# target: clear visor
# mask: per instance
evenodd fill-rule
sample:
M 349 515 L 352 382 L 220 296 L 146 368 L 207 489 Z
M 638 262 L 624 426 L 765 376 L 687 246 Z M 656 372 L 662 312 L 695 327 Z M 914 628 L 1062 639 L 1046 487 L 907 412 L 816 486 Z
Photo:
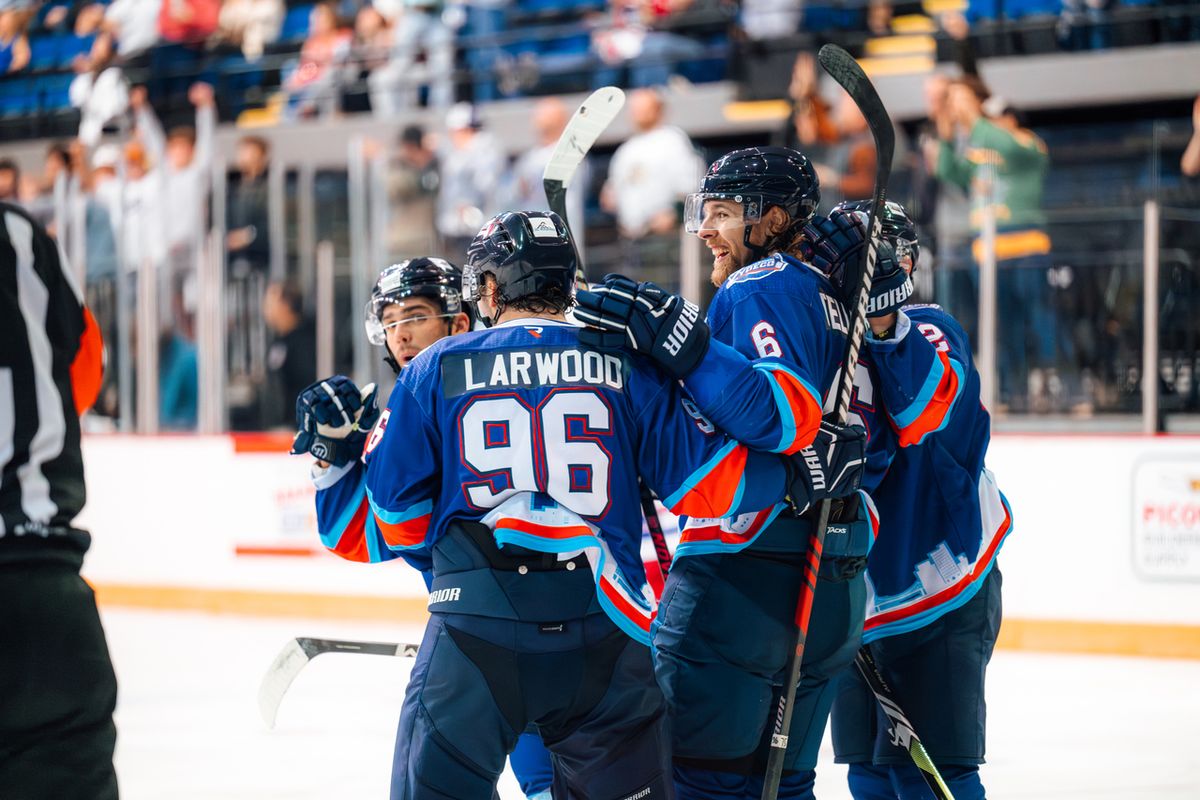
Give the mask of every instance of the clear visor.
M 761 220 L 763 204 L 761 195 L 721 193 L 694 193 L 686 196 L 684 214 L 686 231 L 693 234 L 705 231 L 716 231 L 753 225 Z
M 409 309 L 410 313 L 404 314 L 406 301 L 381 298 L 368 301 L 364 309 L 364 325 L 368 341 L 374 345 L 385 345 L 388 331 L 403 325 L 419 323 L 432 319 L 448 319 L 458 315 L 454 313 L 428 314 L 428 307 L 422 304 L 412 304 Z M 385 323 L 381 319 L 383 310 L 390 306 L 397 307 L 402 316 Z

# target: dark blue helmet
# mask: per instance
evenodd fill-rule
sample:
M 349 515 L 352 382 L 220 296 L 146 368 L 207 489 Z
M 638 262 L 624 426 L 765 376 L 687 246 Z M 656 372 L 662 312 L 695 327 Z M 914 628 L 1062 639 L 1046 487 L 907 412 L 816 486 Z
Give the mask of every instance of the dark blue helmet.
M 881 234 L 894 248 L 897 260 L 910 273 L 917 263 L 919 256 L 918 238 L 915 226 L 901 205 L 892 201 L 886 201 L 881 216 Z M 869 216 L 873 201 L 869 200 L 840 202 L 831 212 L 831 216 L 835 213 L 857 212 L 865 217 Z M 906 262 L 904 256 L 910 256 L 910 261 Z
M 713 163 L 701 182 L 700 191 L 688 196 L 685 215 L 688 232 L 696 232 L 703 217 L 703 202 L 710 199 L 734 200 L 743 203 L 744 219 L 747 225 L 755 224 L 771 206 L 779 206 L 788 214 L 794 225 L 802 225 L 810 220 L 820 202 L 819 179 L 809 160 L 798 151 L 781 147 L 751 147 L 730 152 Z
M 559 288 L 565 298 L 573 296 L 576 279 L 577 253 L 565 223 L 557 214 L 549 211 L 518 211 L 499 214 L 486 223 L 468 247 L 466 265 L 463 271 L 463 295 L 468 302 L 478 303 L 485 273 L 492 273 L 498 286 L 498 299 L 501 304 L 508 305 L 525 297 L 546 294 L 548 290 Z
M 374 286 L 364 312 L 364 321 L 368 338 L 372 344 L 382 345 L 386 343 L 385 333 L 380 320 L 385 306 L 402 303 L 409 297 L 422 297 L 433 301 L 448 318 L 461 313 L 471 313 L 463 304 L 462 281 L 462 271 L 449 261 L 435 257 L 418 257 L 387 266 L 380 274 Z
M 381 271 L 364 310 L 364 323 L 368 339 L 372 344 L 384 346 L 387 353 L 384 359 L 398 374 L 401 367 L 387 347 L 386 332 L 381 319 L 388 305 L 402 305 L 410 298 L 418 297 L 430 300 L 441 310 L 441 316 L 449 320 L 464 312 L 473 325 L 474 319 L 472 311 L 463 301 L 462 271 L 452 263 L 439 257 L 418 257 L 390 265 Z

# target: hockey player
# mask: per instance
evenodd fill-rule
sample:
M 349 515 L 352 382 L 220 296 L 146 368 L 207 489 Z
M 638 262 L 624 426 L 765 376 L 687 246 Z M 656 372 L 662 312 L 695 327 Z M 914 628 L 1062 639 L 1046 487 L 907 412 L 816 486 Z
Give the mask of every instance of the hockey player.
M 735 151 L 714 162 L 684 209 L 688 230 L 698 235 L 714 255 L 712 281 L 719 287 L 704 324 L 694 306 L 653 286 L 614 277 L 591 293 L 581 293 L 576 316 L 597 328 L 580 337 L 599 346 L 626 344 L 683 382 L 702 414 L 738 441 L 763 450 L 794 454 L 813 444 L 844 348 L 850 320 L 825 275 L 797 258 L 804 228 L 819 203 L 818 178 L 804 155 L 786 148 L 761 147 Z M 730 522 L 691 519 L 685 526 L 653 632 L 656 676 L 668 700 L 672 717 L 675 781 L 680 798 L 759 798 L 772 721 L 795 628 L 794 616 L 815 513 L 799 503 L 794 514 L 777 506 Z M 870 499 L 862 493 L 860 501 L 843 504 L 827 534 L 796 702 L 780 798 L 811 798 L 817 754 L 834 694 L 833 677 L 852 662 L 860 642 L 866 593 L 862 571 L 873 535 Z M 872 434 L 863 486 L 869 489 L 886 469 L 892 434 L 878 418 L 864 370 L 858 370 L 852 420 Z
M 555 755 L 556 778 L 571 795 L 603 800 L 671 797 L 665 737 L 665 704 L 652 679 L 648 632 L 653 612 L 641 562 L 636 476 L 639 471 L 675 513 L 714 518 L 773 506 L 788 492 L 802 504 L 814 497 L 851 493 L 858 480 L 854 469 L 814 491 L 804 470 L 726 439 L 684 408 L 676 385 L 637 360 L 583 348 L 564 314 L 571 301 L 577 256 L 562 220 L 550 213 L 514 212 L 492 219 L 470 245 L 463 292 L 492 328 L 442 340 L 415 357 L 401 375 L 382 416 L 348 378 L 333 378 L 301 397 L 301 443 L 331 467 L 317 471 L 319 527 L 327 546 L 374 562 L 402 558 L 421 569 L 432 569 L 431 617 L 407 691 L 393 767 L 393 798 L 490 799 L 505 756 L 531 723 Z M 832 430 L 830 436 L 854 451 L 854 437 Z
M 864 639 L 954 796 L 960 800 L 984 798 L 978 767 L 984 760 L 985 724 L 984 679 L 1001 621 L 1001 579 L 995 556 L 1012 526 L 1010 508 L 984 463 L 990 432 L 989 414 L 980 401 L 980 386 L 966 333 L 952 316 L 936 305 L 902 305 L 911 293 L 911 273 L 920 254 L 915 229 L 900 205 L 888 202 L 882 212 L 882 234 L 894 247 L 899 267 L 877 269 L 868 310 L 870 326 L 864 356 L 874 373 L 874 384 L 902 445 L 883 481 L 872 493 L 882 517 L 879 537 L 868 561 L 868 604 Z M 906 751 L 892 743 L 887 722 L 859 673 L 849 670 L 841 676 L 833 713 L 833 739 L 837 761 L 849 764 L 849 786 L 856 800 L 913 799 L 931 796 Z M 811 260 L 840 281 L 842 264 L 852 262 L 864 239 L 861 219 L 870 211 L 870 200 L 843 204 L 809 228 L 809 238 L 828 244 L 813 251 Z
M 384 348 L 384 359 L 397 375 L 420 352 L 443 338 L 468 332 L 473 324 L 470 306 L 462 302 L 462 273 L 458 267 L 445 259 L 434 257 L 417 257 L 389 266 L 379 274 L 364 312 L 364 322 L 369 342 Z M 548 754 L 537 735 L 524 734 L 510 757 L 510 764 L 525 794 L 532 800 L 549 800 L 552 778 Z M 431 581 L 431 573 L 425 572 L 426 579 Z

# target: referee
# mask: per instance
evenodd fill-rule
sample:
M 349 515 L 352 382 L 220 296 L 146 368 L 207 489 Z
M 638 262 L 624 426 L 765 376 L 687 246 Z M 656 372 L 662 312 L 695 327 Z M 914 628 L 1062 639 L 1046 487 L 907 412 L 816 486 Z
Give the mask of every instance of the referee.
M 86 501 L 78 415 L 90 406 L 99 391 L 103 352 L 98 329 L 56 246 L 44 229 L 19 207 L 0 202 L 0 798 L 7 800 L 109 800 L 119 795 L 112 760 L 116 734 L 112 718 L 116 697 L 116 680 L 92 590 L 78 574 L 91 536 L 70 524 Z

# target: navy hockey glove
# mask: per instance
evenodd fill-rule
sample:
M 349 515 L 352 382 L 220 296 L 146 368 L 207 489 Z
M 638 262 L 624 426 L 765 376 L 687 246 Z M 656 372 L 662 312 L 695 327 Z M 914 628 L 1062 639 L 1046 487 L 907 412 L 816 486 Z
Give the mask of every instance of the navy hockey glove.
M 789 497 L 798 514 L 816 502 L 828 498 L 838 498 L 853 494 L 859 488 L 866 465 L 865 453 L 867 438 L 865 429 L 858 425 L 843 426 L 829 421 L 823 421 L 812 444 L 789 457 L 789 474 L 788 487 Z
M 804 227 L 800 250 L 802 258 L 825 273 L 830 279 L 844 304 L 849 307 L 855 299 L 846 295 L 851 289 L 852 276 L 856 274 L 867 239 L 865 218 L 857 212 L 837 212 L 828 218 L 817 215 Z M 914 291 L 911 276 L 898 264 L 893 246 L 885 240 L 880 240 L 867 309 L 867 317 L 884 316 L 893 312 L 908 301 Z
M 339 375 L 312 384 L 301 392 L 296 401 L 297 431 L 290 453 L 295 454 L 310 453 L 319 460 L 339 467 L 360 457 L 367 437 L 380 416 L 376 403 L 376 387 L 372 383 L 360 390 L 349 377 Z
M 587 326 L 578 334 L 581 344 L 600 349 L 626 347 L 651 358 L 662 371 L 677 379 L 682 378 L 694 370 L 708 350 L 710 332 L 696 305 L 649 282 L 637 283 L 623 276 L 610 274 L 590 291 L 579 291 L 576 297 L 575 317 Z

